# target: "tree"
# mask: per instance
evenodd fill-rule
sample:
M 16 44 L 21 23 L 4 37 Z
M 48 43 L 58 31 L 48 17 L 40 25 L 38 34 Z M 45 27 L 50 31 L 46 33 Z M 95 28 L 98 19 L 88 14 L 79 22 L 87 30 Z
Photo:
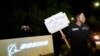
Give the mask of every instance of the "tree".
M 70 11 L 71 7 L 69 3 L 65 1 L 63 1 L 60 3 L 59 1 L 53 0 L 44 0 L 42 1 L 38 0 L 34 2 L 33 3 L 33 4 L 29 9 L 27 13 L 30 19 L 31 22 L 32 20 L 31 28 L 32 26 L 32 30 L 35 30 L 33 31 L 37 34 L 35 35 L 40 35 L 44 33 L 42 33 L 44 26 L 45 28 L 44 23 L 44 19 L 45 19 L 51 16 L 52 15 L 53 15 L 61 11 L 65 12 L 69 18 L 73 15 L 71 13 L 73 12 Z M 47 31 L 47 29 L 43 30 L 46 31 Z M 40 3 L 41 2 L 43 3 Z M 40 6 L 41 6 L 41 7 L 40 8 Z
M 91 15 L 89 21 L 91 29 L 92 27 L 93 29 L 92 30 L 98 31 L 100 27 L 100 25 L 98 24 L 100 24 L 97 20 L 93 15 Z M 94 27 L 95 27 L 95 28 L 94 29 Z

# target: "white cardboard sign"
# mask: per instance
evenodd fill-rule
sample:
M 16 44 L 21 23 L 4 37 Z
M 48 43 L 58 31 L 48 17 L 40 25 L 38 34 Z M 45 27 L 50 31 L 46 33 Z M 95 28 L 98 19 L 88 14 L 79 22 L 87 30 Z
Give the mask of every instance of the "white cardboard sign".
M 65 13 L 61 12 L 60 12 L 56 14 L 51 16 L 52 17 L 50 17 L 44 20 L 46 21 L 44 22 L 50 34 L 51 33 L 52 34 L 68 26 L 70 22 L 68 19 L 68 18 Z

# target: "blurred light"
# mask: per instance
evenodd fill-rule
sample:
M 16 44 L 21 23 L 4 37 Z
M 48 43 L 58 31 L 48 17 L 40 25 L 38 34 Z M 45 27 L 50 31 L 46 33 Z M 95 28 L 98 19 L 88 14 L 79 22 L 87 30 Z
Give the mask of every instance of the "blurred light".
M 95 40 L 99 40 L 100 39 L 98 35 L 95 35 L 94 38 Z
M 94 5 L 96 7 L 100 6 L 100 3 L 99 2 L 95 2 Z
M 73 16 L 71 19 L 72 20 L 74 20 Z
M 100 41 L 97 41 L 94 43 L 99 44 L 100 44 Z

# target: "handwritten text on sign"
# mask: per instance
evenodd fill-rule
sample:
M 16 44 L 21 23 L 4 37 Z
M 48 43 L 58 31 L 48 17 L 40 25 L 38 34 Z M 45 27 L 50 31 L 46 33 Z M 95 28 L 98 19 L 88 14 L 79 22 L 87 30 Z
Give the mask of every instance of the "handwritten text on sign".
M 45 20 L 45 24 L 50 34 L 51 33 L 52 34 L 66 27 L 67 27 L 70 22 L 69 22 L 68 18 L 65 13 L 60 12 L 46 19 Z

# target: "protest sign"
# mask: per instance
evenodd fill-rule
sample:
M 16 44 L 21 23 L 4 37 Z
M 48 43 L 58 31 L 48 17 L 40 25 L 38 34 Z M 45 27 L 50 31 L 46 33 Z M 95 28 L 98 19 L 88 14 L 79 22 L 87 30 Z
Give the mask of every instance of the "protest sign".
M 68 18 L 65 13 L 61 12 L 60 12 L 56 14 L 51 16 L 52 17 L 50 17 L 44 20 L 46 21 L 44 22 L 50 34 L 51 33 L 52 34 L 58 31 L 59 31 L 64 28 L 68 26 L 70 22 L 68 19 Z

